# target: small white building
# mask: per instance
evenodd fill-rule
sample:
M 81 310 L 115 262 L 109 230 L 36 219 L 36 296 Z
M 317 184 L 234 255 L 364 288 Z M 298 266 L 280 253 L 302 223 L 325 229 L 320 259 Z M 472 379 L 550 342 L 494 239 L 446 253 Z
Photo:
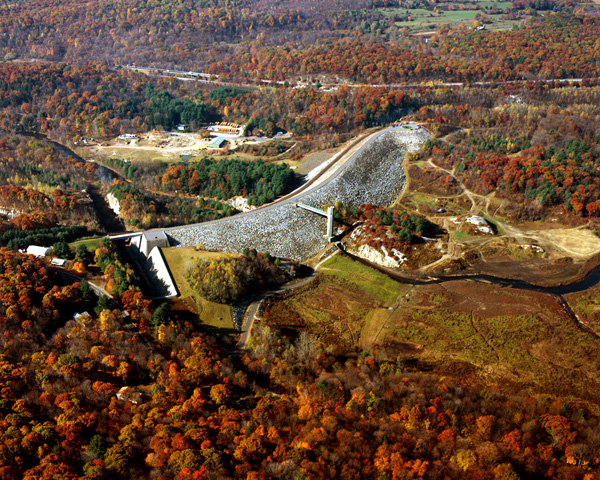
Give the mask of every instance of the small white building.
M 87 311 L 86 311 L 79 313 L 75 313 L 73 316 L 73 320 L 75 320 L 77 322 L 82 322 L 86 321 L 91 320 L 92 317 L 91 316 Z
M 27 247 L 26 253 L 32 255 L 33 255 L 38 258 L 44 257 L 49 254 L 51 249 L 49 247 L 45 247 L 39 246 L 31 245 Z
M 53 258 L 51 261 L 52 266 L 53 265 L 62 267 L 65 266 L 65 265 L 67 261 L 66 259 L 57 258 Z
M 186 129 L 186 125 L 184 124 L 178 124 L 180 125 L 176 125 L 178 126 L 176 127 L 178 131 L 185 131 Z

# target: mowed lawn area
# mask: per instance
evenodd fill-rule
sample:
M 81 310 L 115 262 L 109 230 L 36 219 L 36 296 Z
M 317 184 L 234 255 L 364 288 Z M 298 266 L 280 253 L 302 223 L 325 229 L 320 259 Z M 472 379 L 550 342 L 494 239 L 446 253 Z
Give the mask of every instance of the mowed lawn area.
M 94 252 L 98 248 L 98 244 L 107 238 L 103 236 L 104 237 L 99 237 L 80 239 L 73 242 L 69 243 L 69 246 L 74 249 L 80 244 L 84 244 L 89 251 Z
M 200 324 L 217 328 L 229 330 L 233 328 L 231 306 L 208 301 L 192 289 L 185 278 L 185 274 L 197 259 L 212 260 L 217 258 L 232 255 L 227 253 L 216 252 L 198 251 L 193 247 L 178 247 L 174 248 L 163 248 L 162 252 L 164 256 L 181 296 L 180 300 L 189 304 L 192 303 L 197 312 Z
M 512 28 L 518 22 L 515 20 L 508 20 L 504 13 L 505 9 L 511 6 L 510 2 L 497 2 L 483 1 L 478 3 L 480 10 L 462 10 L 458 9 L 447 11 L 441 10 L 437 12 L 420 8 L 384 8 L 380 9 L 381 13 L 387 16 L 393 15 L 398 19 L 394 24 L 399 28 L 408 28 L 409 31 L 416 32 L 436 30 L 440 25 L 450 25 L 454 26 L 463 23 L 469 25 L 475 20 L 476 14 L 484 15 L 490 23 L 486 24 L 486 29 L 493 30 L 504 30 Z M 488 7 L 495 7 L 498 13 L 490 13 L 485 10 Z

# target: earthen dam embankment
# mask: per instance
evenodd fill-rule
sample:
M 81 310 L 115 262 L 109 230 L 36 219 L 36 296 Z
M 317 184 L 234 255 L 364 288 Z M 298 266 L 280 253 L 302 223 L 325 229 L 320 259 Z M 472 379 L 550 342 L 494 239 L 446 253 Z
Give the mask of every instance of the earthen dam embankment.
M 398 197 L 404 185 L 405 175 L 401 165 L 407 153 L 417 150 L 431 135 L 423 128 L 408 129 L 393 126 L 374 136 L 366 143 L 340 168 L 324 182 L 282 202 L 248 213 L 206 223 L 171 228 L 165 230 L 171 241 L 181 246 L 193 246 L 201 244 L 205 249 L 228 252 L 240 252 L 246 247 L 269 252 L 273 255 L 303 261 L 315 255 L 327 245 L 326 226 L 323 218 L 296 207 L 296 202 L 300 201 L 319 208 L 326 204 L 340 202 L 356 206 L 368 203 L 388 206 Z

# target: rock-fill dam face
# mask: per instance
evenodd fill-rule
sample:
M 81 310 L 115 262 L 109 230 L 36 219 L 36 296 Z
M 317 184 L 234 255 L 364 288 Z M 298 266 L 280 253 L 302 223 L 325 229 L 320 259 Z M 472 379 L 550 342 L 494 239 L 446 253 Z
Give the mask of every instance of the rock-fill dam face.
M 404 185 L 405 176 L 401 164 L 408 152 L 416 151 L 431 136 L 423 128 L 411 129 L 395 127 L 387 129 L 369 141 L 328 180 L 287 201 L 233 217 L 200 224 L 165 229 L 172 243 L 181 246 L 194 246 L 200 244 L 206 249 L 228 252 L 240 252 L 246 247 L 269 252 L 273 255 L 303 261 L 315 255 L 327 245 L 325 219 L 295 206 L 298 201 L 319 208 L 326 204 L 339 202 L 357 206 L 368 203 L 389 206 L 399 195 Z

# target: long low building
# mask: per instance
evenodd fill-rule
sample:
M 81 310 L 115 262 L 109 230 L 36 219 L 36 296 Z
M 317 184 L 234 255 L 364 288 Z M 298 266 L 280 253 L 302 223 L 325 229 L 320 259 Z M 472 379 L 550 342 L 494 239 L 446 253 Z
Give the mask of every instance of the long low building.
M 221 137 L 217 137 L 206 146 L 209 148 L 222 148 L 222 147 L 226 142 L 227 141 L 223 138 Z
M 45 247 L 33 245 L 29 245 L 26 251 L 27 254 L 35 255 L 33 256 L 40 258 L 45 256 L 49 254 L 51 250 L 49 247 Z

